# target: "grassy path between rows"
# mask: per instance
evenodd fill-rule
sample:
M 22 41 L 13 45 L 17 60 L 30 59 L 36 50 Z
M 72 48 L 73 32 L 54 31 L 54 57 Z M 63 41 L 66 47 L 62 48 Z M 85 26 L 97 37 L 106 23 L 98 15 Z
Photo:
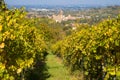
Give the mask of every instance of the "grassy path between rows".
M 69 73 L 69 72 L 65 66 L 64 66 L 62 62 L 59 58 L 52 54 L 48 54 L 47 58 L 47 62 L 46 62 L 48 67 L 48 71 L 50 75 L 50 77 L 46 80 L 75 80 L 77 79 L 73 79 L 73 78 Z

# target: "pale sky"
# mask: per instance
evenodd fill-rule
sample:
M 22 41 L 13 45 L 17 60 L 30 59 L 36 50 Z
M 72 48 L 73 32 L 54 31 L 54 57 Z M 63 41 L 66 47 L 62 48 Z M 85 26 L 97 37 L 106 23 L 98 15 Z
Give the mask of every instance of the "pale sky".
M 92 5 L 91 4 L 97 5 L 95 4 L 102 5 L 120 5 L 120 0 L 5 0 L 5 2 L 9 5 L 46 5 L 44 4 L 49 5 L 71 5 L 71 4 L 73 5 L 86 4 Z

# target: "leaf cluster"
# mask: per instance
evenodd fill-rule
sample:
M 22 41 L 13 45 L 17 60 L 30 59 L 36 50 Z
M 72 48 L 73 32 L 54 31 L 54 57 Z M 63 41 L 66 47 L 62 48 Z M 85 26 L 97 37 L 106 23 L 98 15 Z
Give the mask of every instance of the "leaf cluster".
M 85 80 L 112 80 L 116 78 L 116 79 L 120 79 L 120 58 L 119 60 L 120 54 L 120 18 L 118 15 L 118 18 L 113 19 L 109 19 L 104 21 L 96 26 L 91 26 L 93 27 L 83 29 L 75 33 L 74 33 L 63 40 L 56 43 L 52 48 L 54 53 L 62 58 L 66 66 L 67 66 L 73 71 L 77 70 L 82 71 L 85 77 Z

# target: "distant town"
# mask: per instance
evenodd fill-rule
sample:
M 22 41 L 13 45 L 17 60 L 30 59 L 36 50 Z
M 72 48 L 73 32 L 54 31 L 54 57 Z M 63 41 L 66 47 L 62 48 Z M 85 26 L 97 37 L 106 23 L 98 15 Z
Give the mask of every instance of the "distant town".
M 57 8 L 59 9 L 52 8 L 48 9 L 50 8 L 31 8 L 28 10 L 28 14 L 27 17 L 31 18 L 38 17 L 36 18 L 45 17 L 55 20 L 57 22 L 62 23 L 60 22 L 65 21 L 72 20 L 81 19 L 81 22 L 84 23 L 89 20 L 90 22 L 92 19 L 93 23 L 95 21 L 100 21 L 101 19 L 110 17 L 112 17 L 110 18 L 115 17 L 119 14 L 120 14 L 120 6 L 108 6 L 106 7 L 100 7 L 90 8 L 92 7 L 88 8 L 89 7 L 85 8 L 79 8 L 79 7 L 74 9 L 74 7 L 70 8 Z

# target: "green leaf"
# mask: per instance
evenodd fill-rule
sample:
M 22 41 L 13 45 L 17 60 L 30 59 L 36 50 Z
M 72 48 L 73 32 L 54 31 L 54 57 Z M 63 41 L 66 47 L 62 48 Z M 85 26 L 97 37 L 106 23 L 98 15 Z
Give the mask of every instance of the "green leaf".
M 119 46 L 119 41 L 117 39 L 115 42 L 115 46 Z
M 95 56 L 96 60 L 98 60 L 102 58 L 102 55 L 97 55 Z
M 120 77 L 120 71 L 117 71 L 116 73 L 117 74 L 115 75 Z
M 85 71 L 85 75 L 88 75 L 90 73 L 87 71 Z

